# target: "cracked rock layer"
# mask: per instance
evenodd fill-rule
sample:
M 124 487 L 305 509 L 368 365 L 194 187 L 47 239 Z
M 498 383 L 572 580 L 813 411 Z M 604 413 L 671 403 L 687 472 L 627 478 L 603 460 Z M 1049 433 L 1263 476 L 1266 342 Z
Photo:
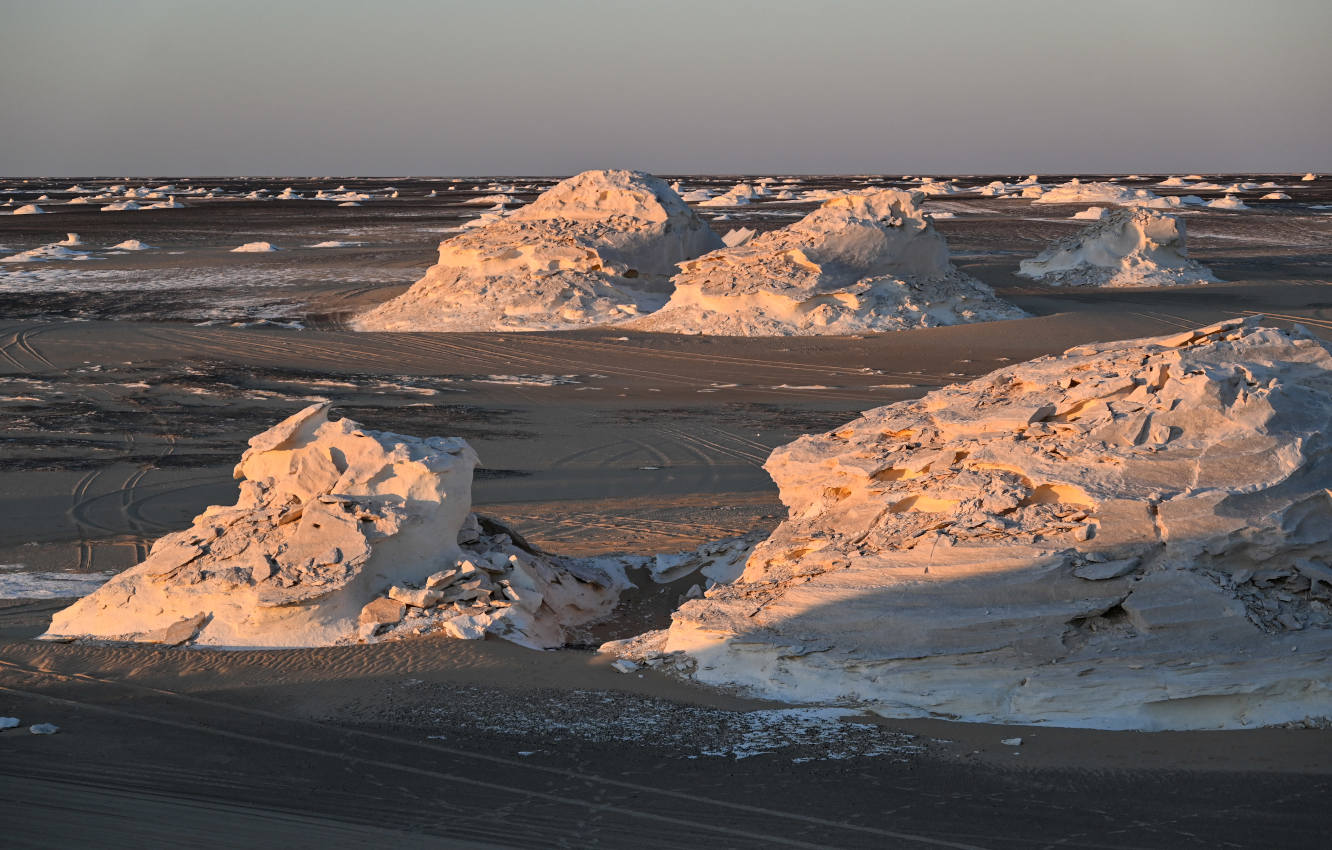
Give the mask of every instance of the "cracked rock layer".
M 1135 729 L 1233 728 L 1327 717 L 1332 707 L 1332 460 L 1326 435 L 1332 410 L 1332 355 L 1314 338 L 1235 321 L 1170 337 L 1083 346 L 872 411 L 827 434 L 803 437 L 775 451 L 767 464 L 790 515 L 752 554 L 740 579 L 681 606 L 667 634 L 649 642 L 655 652 L 689 656 L 698 680 L 792 701 L 861 703 L 890 716 L 935 716 L 973 721 Z

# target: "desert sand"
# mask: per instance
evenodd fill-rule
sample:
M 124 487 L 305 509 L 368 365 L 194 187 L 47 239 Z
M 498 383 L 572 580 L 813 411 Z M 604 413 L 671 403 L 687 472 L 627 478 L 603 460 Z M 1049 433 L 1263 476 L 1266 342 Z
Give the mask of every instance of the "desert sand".
M 1086 224 L 1069 218 L 1091 201 L 1032 205 L 1030 199 L 949 192 L 925 201 L 958 266 L 1031 317 L 859 336 L 759 338 L 658 334 L 613 328 L 521 333 L 355 333 L 348 319 L 401 293 L 430 266 L 441 231 L 472 220 L 486 208 L 461 201 L 500 193 L 528 201 L 553 180 L 451 181 L 198 181 L 218 197 L 195 200 L 171 180 L 186 208 L 97 216 L 98 204 L 42 203 L 47 215 L 0 218 L 5 257 L 54 244 L 76 231 L 89 258 L 0 264 L 0 400 L 6 419 L 0 498 L 0 573 L 0 713 L 24 724 L 0 733 L 4 820 L 16 847 L 71 843 L 90 829 L 115 824 L 126 846 L 227 833 L 330 845 L 529 846 L 533 844 L 675 846 L 1023 846 L 1060 839 L 1071 846 L 1319 846 L 1328 821 L 1318 801 L 1331 789 L 1328 729 L 1278 728 L 1204 732 L 1103 731 L 867 717 L 853 723 L 692 683 L 663 669 L 618 673 L 595 645 L 665 626 L 695 579 L 646 586 L 565 650 L 541 653 L 500 640 L 462 641 L 439 636 L 381 643 L 259 652 L 35 641 L 76 595 L 143 560 L 156 538 L 185 529 L 205 508 L 237 501 L 232 469 L 251 437 L 319 399 L 370 430 L 465 439 L 481 459 L 472 488 L 473 509 L 508 524 L 537 546 L 567 556 L 681 552 L 736 534 L 769 534 L 788 515 L 762 465 L 773 448 L 854 420 L 864 411 L 1082 345 L 1170 334 L 1242 316 L 1332 339 L 1332 318 L 1322 305 L 1332 238 L 1329 183 L 1286 175 L 1208 175 L 1217 187 L 1275 181 L 1293 200 L 1261 200 L 1266 188 L 1243 192 L 1248 211 L 1188 211 L 1189 254 L 1225 283 L 1169 289 L 1055 288 L 1017 276 L 1018 264 Z M 738 207 L 704 207 L 717 234 L 739 226 L 765 233 L 804 217 L 815 205 L 758 198 Z M 866 187 L 850 179 L 793 178 L 794 192 Z M 683 178 L 683 189 L 726 194 L 738 180 Z M 1018 183 L 1012 174 L 961 178 L 960 187 Z M 77 183 L 101 193 L 102 183 L 67 176 L 29 197 Z M 231 254 L 232 247 L 261 240 L 282 251 Z M 367 195 L 352 209 L 313 196 Z M 245 199 L 260 188 L 276 199 L 289 184 L 299 200 Z M 1159 174 L 1130 185 L 1168 193 Z M 54 736 L 28 734 L 41 721 L 61 727 Z M 109 251 L 130 239 L 152 249 Z M 1074 175 L 1040 177 L 1054 187 Z

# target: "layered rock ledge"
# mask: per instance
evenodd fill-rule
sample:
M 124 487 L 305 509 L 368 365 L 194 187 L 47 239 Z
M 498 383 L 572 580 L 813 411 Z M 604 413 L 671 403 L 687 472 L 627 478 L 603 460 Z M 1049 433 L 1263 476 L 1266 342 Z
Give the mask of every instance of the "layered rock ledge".
M 699 681 L 784 700 L 861 705 L 886 715 L 1119 729 L 1206 729 L 1278 724 L 1332 716 L 1332 455 L 1332 359 L 1327 345 L 1310 336 L 1234 321 L 1169 337 L 1082 346 L 876 410 L 826 434 L 804 437 L 773 452 L 767 464 L 790 515 L 751 555 L 740 578 L 680 607 L 669 630 L 606 648 L 633 658 L 673 658 Z

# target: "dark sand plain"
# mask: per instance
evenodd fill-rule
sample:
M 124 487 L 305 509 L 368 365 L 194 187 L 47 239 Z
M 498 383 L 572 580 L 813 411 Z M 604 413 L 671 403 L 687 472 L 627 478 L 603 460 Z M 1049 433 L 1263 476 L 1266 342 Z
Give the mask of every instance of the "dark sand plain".
M 457 201 L 491 193 L 476 180 L 445 196 L 441 180 L 191 180 L 229 190 L 397 187 L 401 197 L 347 209 L 318 201 L 198 201 L 186 209 L 99 214 L 93 205 L 40 216 L 0 217 L 0 245 L 17 252 L 78 232 L 90 247 L 138 237 L 159 250 L 86 261 L 0 265 L 0 557 L 8 572 L 95 573 L 132 566 L 157 536 L 184 526 L 205 506 L 235 500 L 231 469 L 250 436 L 318 397 L 371 428 L 467 437 L 486 463 L 473 488 L 477 509 L 508 521 L 537 544 L 564 555 L 674 551 L 777 524 L 784 511 L 761 465 L 771 447 L 854 418 L 860 411 L 1080 343 L 1161 334 L 1255 312 L 1332 337 L 1332 215 L 1310 207 L 1332 203 L 1332 180 L 1305 184 L 1274 175 L 1293 200 L 1187 214 L 1191 252 L 1228 283 L 1172 290 L 1055 290 L 1014 276 L 1018 261 L 1076 228 L 1071 207 L 963 197 L 928 200 L 958 264 L 1031 313 L 1032 319 L 853 338 L 734 339 L 597 331 L 528 334 L 354 334 L 346 317 L 402 291 L 430 265 L 440 233 L 478 210 Z M 620 675 L 586 648 L 536 654 L 504 643 L 424 639 L 385 645 L 274 652 L 223 652 L 34 642 L 66 598 L 0 601 L 0 714 L 62 726 L 57 736 L 0 731 L 0 809 L 8 846 L 227 846 L 688 847 L 1325 847 L 1331 827 L 1332 732 L 1320 728 L 1149 734 L 862 718 L 824 737 L 774 720 L 757 733 L 749 718 L 784 708 L 695 687 L 654 672 Z M 650 591 L 599 636 L 659 627 L 682 587 Z M 724 212 L 715 226 L 781 227 L 814 205 L 761 204 Z M 273 254 L 229 254 L 229 247 L 264 238 L 285 249 Z M 854 179 L 808 178 L 800 189 L 859 185 Z M 546 181 L 507 179 L 526 200 Z M 328 238 L 362 243 L 333 249 L 301 248 Z M 47 192 L 75 179 L 28 185 Z M 722 176 L 685 185 L 732 185 Z M 304 331 L 264 323 L 299 321 Z

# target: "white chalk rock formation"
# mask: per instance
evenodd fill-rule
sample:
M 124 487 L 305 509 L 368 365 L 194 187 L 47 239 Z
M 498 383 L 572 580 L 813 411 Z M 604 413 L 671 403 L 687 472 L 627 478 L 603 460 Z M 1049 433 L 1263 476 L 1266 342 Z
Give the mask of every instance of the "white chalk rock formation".
M 1108 217 L 1109 214 L 1107 208 L 1096 206 L 1092 206 L 1084 210 L 1074 213 L 1071 218 L 1075 220 L 1082 220 L 1101 221 Z
M 931 197 L 946 195 L 961 194 L 967 191 L 958 186 L 951 180 L 939 181 L 932 178 L 924 178 L 922 182 L 915 190 Z
M 759 198 L 764 197 L 768 194 L 766 187 L 762 186 L 756 187 L 747 183 L 739 183 L 721 195 L 700 200 L 697 206 L 704 207 L 730 207 L 747 205 Z
M 47 212 L 37 204 L 27 204 L 19 207 L 13 211 L 12 215 L 20 215 L 43 214 Z
M 1250 209 L 1242 200 L 1234 195 L 1228 194 L 1223 197 L 1216 199 L 1206 203 L 1206 207 L 1214 209 L 1220 209 L 1236 211 L 1241 211 Z
M 872 190 L 837 196 L 789 227 L 770 231 L 683 264 L 670 300 L 660 311 L 631 324 L 641 330 L 740 336 L 845 334 L 893 330 L 1020 317 L 1024 313 L 999 299 L 987 285 L 957 271 L 949 262 L 947 243 L 918 208 L 919 194 L 896 190 Z
M 348 419 L 329 421 L 327 403 L 312 405 L 252 439 L 234 474 L 242 482 L 236 506 L 207 508 L 188 529 L 159 538 L 146 561 L 115 577 L 96 592 L 55 615 L 47 636 L 231 647 L 315 646 L 440 630 L 460 638 L 496 634 L 530 646 L 547 647 L 563 644 L 563 627 L 603 616 L 615 604 L 622 581 L 588 566 L 574 572 L 529 549 L 509 531 L 469 515 L 472 471 L 478 458 L 460 438 L 420 438 L 367 430 Z
M 719 237 L 661 180 L 637 171 L 588 171 L 557 184 L 524 208 L 439 244 L 439 262 L 407 292 L 355 319 L 354 326 L 363 331 L 493 331 L 556 330 L 611 323 L 654 310 L 665 302 L 676 264 L 722 246 Z
M 1172 286 L 1213 282 L 1217 280 L 1208 268 L 1187 257 L 1185 223 L 1177 217 L 1145 209 L 1120 209 L 1069 237 L 1055 242 L 1035 258 L 1021 261 L 1018 274 L 1054 285 L 1116 287 Z
M 887 716 L 933 716 L 973 721 L 1132 729 L 1233 728 L 1332 716 L 1332 453 L 1332 354 L 1320 340 L 1237 320 L 1171 337 L 1083 346 L 872 411 L 827 434 L 804 437 L 775 451 L 766 463 L 790 515 L 751 556 L 741 577 L 683 605 L 650 648 L 692 659 L 695 679 L 782 700 L 866 705 Z
M 1112 204 L 1124 206 L 1152 203 L 1158 201 L 1158 196 L 1144 188 L 1134 189 L 1107 182 L 1098 182 L 1084 183 L 1075 177 L 1068 182 L 1048 189 L 1033 200 L 1034 204 Z
M 756 231 L 750 228 L 742 228 L 732 229 L 722 236 L 722 241 L 726 247 L 734 248 L 750 240 L 756 235 Z
M 74 250 L 61 243 L 54 243 L 6 256 L 0 258 L 0 262 L 10 262 L 14 263 L 27 262 L 78 260 L 88 260 L 91 256 L 89 252 Z
M 275 252 L 279 250 L 273 243 L 265 241 L 257 241 L 243 244 L 230 250 L 234 253 L 264 253 Z

